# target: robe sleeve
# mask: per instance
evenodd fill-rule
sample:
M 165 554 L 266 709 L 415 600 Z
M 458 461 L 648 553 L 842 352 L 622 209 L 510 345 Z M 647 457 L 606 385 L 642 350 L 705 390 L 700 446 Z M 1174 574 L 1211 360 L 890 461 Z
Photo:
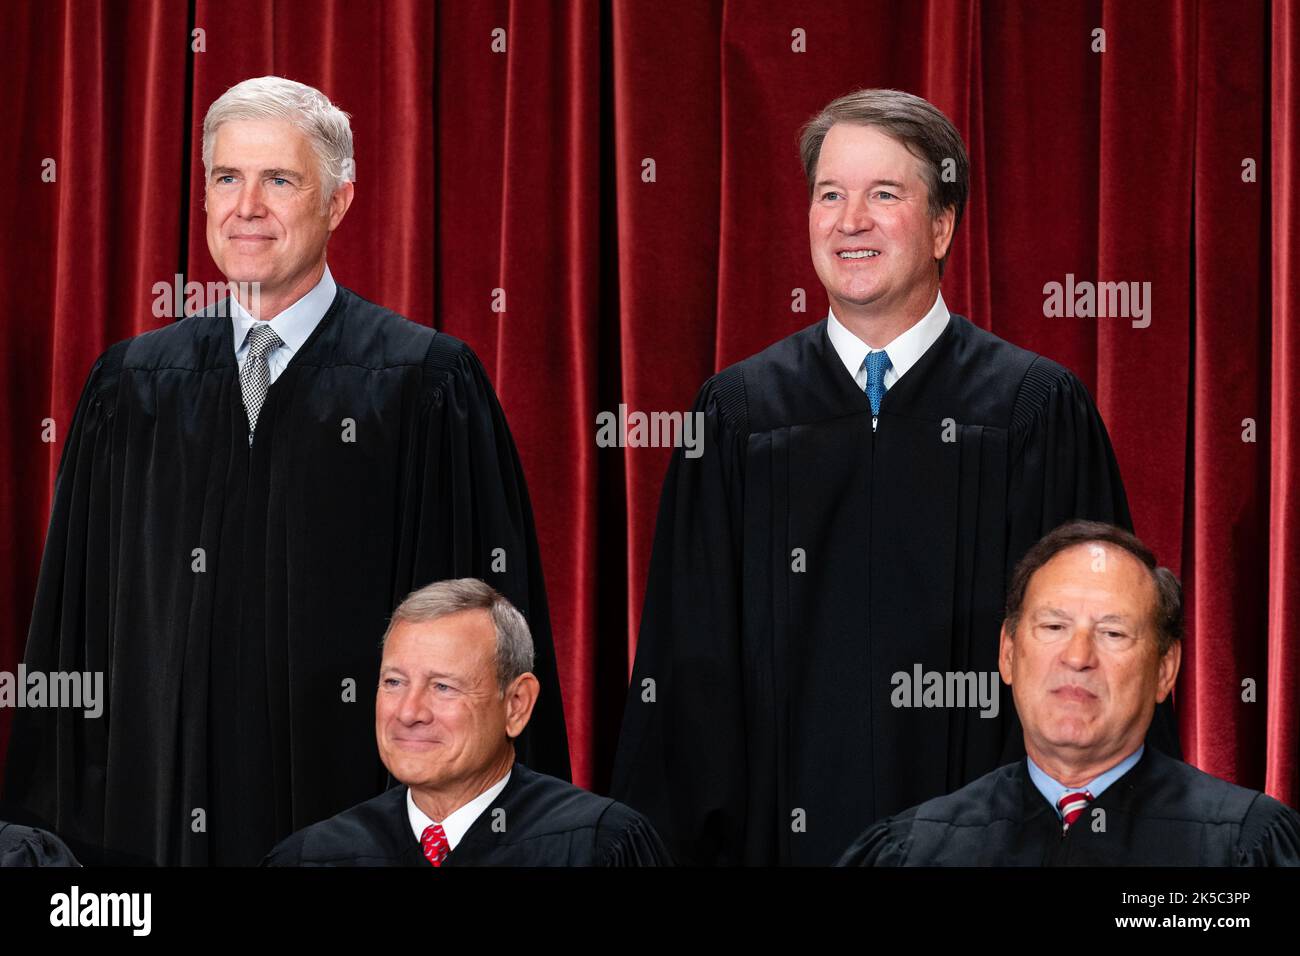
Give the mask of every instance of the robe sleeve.
M 1012 424 L 1012 463 L 1008 501 L 1008 573 L 1035 542 L 1061 524 L 1074 519 L 1098 520 L 1132 530 L 1132 521 L 1117 462 L 1103 422 L 1087 390 L 1070 371 L 1040 356 L 1029 368 L 1017 397 Z
M 1254 867 L 1300 867 L 1300 813 L 1271 797 L 1261 794 L 1254 802 L 1243 823 L 1238 850 L 1238 865 Z
M 22 867 L 81 866 L 68 847 L 55 835 L 46 831 L 8 823 L 0 822 L 0 868 Z
M 842 867 L 904 867 L 907 858 L 911 823 L 911 811 L 898 816 L 879 821 L 866 829 L 846 851 L 836 865 Z
M 24 658 L 28 671 L 96 671 L 109 674 L 112 567 L 117 530 L 112 527 L 110 493 L 114 408 L 122 361 L 131 340 L 124 340 L 106 350 L 93 365 L 78 403 L 61 455 Z M 78 708 L 17 708 L 5 765 L 4 807 L 9 815 L 59 833 L 74 846 L 98 846 L 102 841 L 105 778 L 111 715 L 107 708 L 95 719 L 86 719 Z
M 302 831 L 299 831 L 276 845 L 262 860 L 258 866 L 263 867 L 302 867 L 302 852 L 304 840 Z
M 603 815 L 598 830 L 598 865 L 610 867 L 639 867 L 672 866 L 672 857 L 652 825 L 641 815 L 615 802 Z
M 1116 456 L 1099 413 L 1084 385 L 1068 369 L 1039 356 L 1028 369 L 1016 400 L 1011 435 L 1012 462 L 1008 491 L 1008 520 L 1007 581 L 1014 566 L 1039 539 L 1062 524 L 1075 519 L 1095 520 L 1134 530 Z M 1157 706 L 1146 741 L 1173 758 L 1183 759 L 1171 698 Z M 1019 758 L 1024 753 L 1019 720 L 1008 720 L 1003 764 Z
M 481 364 L 466 344 L 439 332 L 430 345 L 425 371 L 426 389 L 403 489 L 397 584 L 392 603 L 394 607 L 410 592 L 434 581 L 463 577 L 479 577 L 505 595 L 527 618 L 535 650 L 534 672 L 542 689 L 531 720 L 516 744 L 517 758 L 532 769 L 568 781 L 571 771 L 556 659 L 533 514 L 519 457 L 501 407 Z
M 673 454 L 661 495 L 638 643 L 614 769 L 611 795 L 647 815 L 679 863 L 694 865 L 747 863 L 745 851 L 748 788 L 747 750 L 764 744 L 746 739 L 741 641 L 742 460 L 746 438 L 738 406 L 743 404 L 743 380 L 724 373 L 705 383 L 692 410 L 703 414 L 705 443 L 701 455 L 690 459 L 680 447 Z

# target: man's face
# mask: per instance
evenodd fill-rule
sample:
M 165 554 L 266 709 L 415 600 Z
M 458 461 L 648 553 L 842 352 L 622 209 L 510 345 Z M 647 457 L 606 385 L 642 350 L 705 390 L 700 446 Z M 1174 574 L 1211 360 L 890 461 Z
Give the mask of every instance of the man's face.
M 928 190 L 920 174 L 920 160 L 901 143 L 875 127 L 839 123 L 832 126 L 821 145 L 809 215 L 809 236 L 813 265 L 830 298 L 837 318 L 892 314 L 905 311 L 928 310 L 933 302 L 938 282 L 937 261 L 947 249 L 955 216 L 951 208 L 932 221 L 928 212 Z
M 510 714 L 512 696 L 499 694 L 495 661 L 496 636 L 490 614 L 485 610 L 469 610 L 424 623 L 398 623 L 389 634 L 384 650 L 376 703 L 376 736 L 382 761 L 396 779 L 409 786 L 433 790 L 452 790 L 492 768 L 511 747 L 511 738 L 522 730 Z
M 1122 548 L 1096 542 L 1074 546 L 1056 555 L 1032 576 L 1026 591 L 1016 635 L 1003 628 L 1000 650 L 1001 677 L 1012 685 L 1015 704 L 1032 752 L 1075 766 L 1116 762 L 1137 749 L 1144 739 L 1156 705 L 1172 691 L 1182 652 L 1177 642 L 1161 657 L 1154 625 L 1156 587 L 1144 565 Z
M 344 183 L 323 211 L 318 163 L 306 135 L 285 120 L 232 120 L 221 125 L 215 134 L 211 173 L 206 187 L 207 237 L 210 253 L 219 270 L 232 282 L 260 282 L 263 297 L 291 290 L 323 263 L 327 240 L 342 219 L 351 198 L 351 184 Z

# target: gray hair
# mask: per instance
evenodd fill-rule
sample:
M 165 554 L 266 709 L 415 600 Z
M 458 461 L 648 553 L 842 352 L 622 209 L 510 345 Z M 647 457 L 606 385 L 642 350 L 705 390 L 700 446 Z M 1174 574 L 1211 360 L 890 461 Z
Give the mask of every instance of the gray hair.
M 953 235 L 961 221 L 969 193 L 969 161 L 963 140 L 949 119 L 927 100 L 903 91 L 891 89 L 861 89 L 835 99 L 804 126 L 800 135 L 800 152 L 811 203 L 821 146 L 830 128 L 837 123 L 876 127 L 904 145 L 921 163 L 921 177 L 927 186 L 929 215 L 932 220 L 948 207 L 955 210 Z M 950 182 L 940 175 L 940 168 L 948 159 L 953 166 Z M 953 245 L 952 240 L 938 266 L 940 277 Z
M 490 614 L 496 633 L 495 661 L 500 694 L 519 676 L 532 671 L 534 664 L 534 646 L 526 619 L 514 605 L 489 585 L 477 578 L 459 578 L 432 583 L 409 594 L 396 608 L 381 641 L 382 650 L 393 627 L 399 623 L 428 623 L 466 610 L 486 610 Z
M 350 117 L 331 103 L 319 90 L 304 84 L 276 76 L 266 76 L 244 80 L 230 88 L 212 103 L 205 117 L 203 127 L 202 154 L 206 181 L 210 182 L 216 133 L 221 124 L 234 120 L 257 119 L 276 119 L 288 121 L 306 135 L 317 158 L 322 190 L 322 208 L 328 208 L 330 198 L 344 182 L 355 182 L 355 165 Z

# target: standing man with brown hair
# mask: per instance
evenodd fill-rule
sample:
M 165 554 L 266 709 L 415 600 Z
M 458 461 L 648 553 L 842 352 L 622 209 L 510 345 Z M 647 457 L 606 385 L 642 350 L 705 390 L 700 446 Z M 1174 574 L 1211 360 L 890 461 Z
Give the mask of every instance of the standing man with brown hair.
M 675 454 L 665 481 L 637 653 L 615 770 L 613 795 L 647 814 L 681 863 L 829 864 L 868 823 L 963 784 L 1008 760 L 1021 743 L 1011 706 L 1001 706 L 995 677 L 1005 574 L 1041 534 L 1073 516 L 1130 524 L 1127 502 L 1106 430 L 1086 389 L 1066 368 L 995 337 L 946 309 L 939 283 L 968 196 L 969 166 L 962 138 L 944 114 L 922 98 L 895 90 L 861 90 L 831 102 L 803 131 L 801 152 L 808 185 L 808 227 L 811 258 L 831 302 L 828 317 L 706 381 L 694 407 L 706 416 L 705 452 L 700 458 Z M 995 698 L 983 706 L 932 704 L 898 692 L 898 681 L 916 673 L 984 677 Z M 1161 721 L 1156 734 L 1177 754 L 1172 727 Z

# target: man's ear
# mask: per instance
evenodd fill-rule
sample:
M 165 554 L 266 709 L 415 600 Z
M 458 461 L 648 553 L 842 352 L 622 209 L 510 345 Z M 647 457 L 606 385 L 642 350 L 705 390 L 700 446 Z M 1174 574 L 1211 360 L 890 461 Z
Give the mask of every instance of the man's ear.
M 329 229 L 331 233 L 338 228 L 347 212 L 354 198 L 354 184 L 349 181 L 341 184 L 331 197 L 329 205 Z
M 956 208 L 951 206 L 942 210 L 939 215 L 932 220 L 932 233 L 934 246 L 933 255 L 936 260 L 942 260 L 950 248 L 955 228 L 956 214 Z
M 999 647 L 999 671 L 1002 681 L 1009 686 L 1012 684 L 1012 663 L 1014 651 L 1014 643 L 1013 636 L 1005 620 L 1001 629 Z
M 529 721 L 540 692 L 540 685 L 537 679 L 531 672 L 518 676 L 505 691 L 504 700 L 506 711 L 506 733 L 512 739 L 517 738 L 523 731 Z
M 1156 704 L 1164 701 L 1172 691 L 1180 668 L 1182 641 L 1175 641 L 1160 659 L 1158 666 L 1158 670 L 1156 694 Z

